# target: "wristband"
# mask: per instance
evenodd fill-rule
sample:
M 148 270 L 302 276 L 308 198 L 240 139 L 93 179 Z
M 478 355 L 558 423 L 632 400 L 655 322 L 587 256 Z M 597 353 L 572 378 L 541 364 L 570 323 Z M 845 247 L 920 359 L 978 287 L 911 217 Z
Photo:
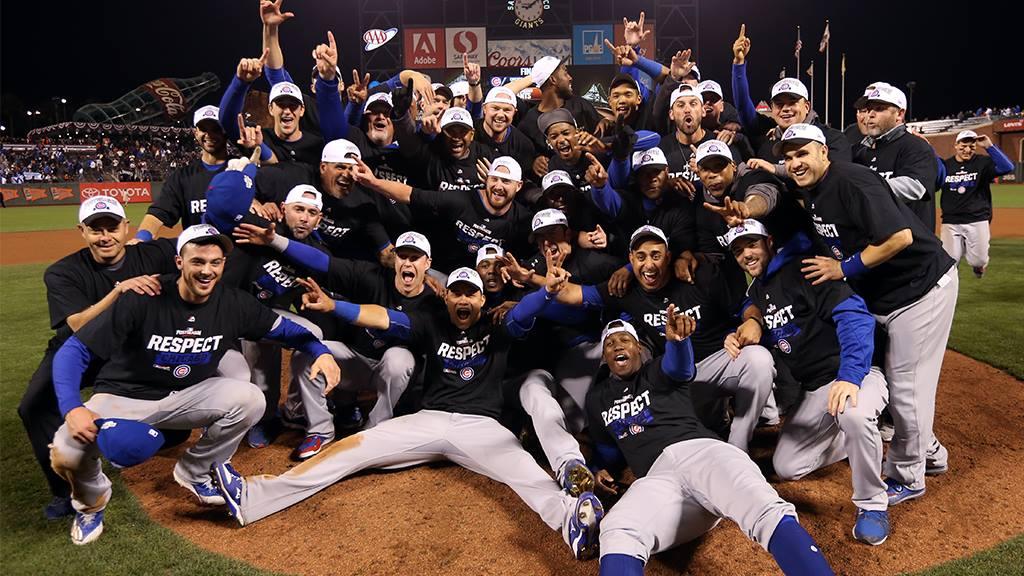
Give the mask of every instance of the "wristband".
M 869 269 L 862 261 L 862 252 L 857 252 L 852 256 L 841 262 L 841 267 L 844 277 L 850 278 L 855 277 L 867 272 Z
M 134 237 L 144 242 L 148 242 L 153 240 L 153 234 L 147 230 L 141 229 L 137 231 Z
M 353 323 L 358 318 L 360 310 L 360 305 L 349 302 L 336 300 L 333 314 L 342 320 L 347 323 Z
M 480 85 L 480 82 L 473 83 L 467 82 L 468 85 L 472 87 L 476 87 Z

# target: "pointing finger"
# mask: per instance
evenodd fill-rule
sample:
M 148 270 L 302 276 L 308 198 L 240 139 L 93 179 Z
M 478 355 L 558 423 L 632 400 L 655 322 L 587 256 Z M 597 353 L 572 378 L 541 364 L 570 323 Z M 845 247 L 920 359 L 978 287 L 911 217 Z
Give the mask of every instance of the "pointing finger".
M 741 25 L 740 32 L 739 34 L 740 38 L 745 38 L 745 23 L 744 23 L 742 24 Z
M 261 68 L 264 65 L 266 61 L 269 56 L 269 52 L 270 52 L 269 48 L 265 48 L 260 58 L 259 59 L 259 64 Z
M 335 36 L 334 38 L 333 32 L 329 30 L 327 33 L 328 41 L 328 43 L 331 49 L 335 49 L 336 47 Z

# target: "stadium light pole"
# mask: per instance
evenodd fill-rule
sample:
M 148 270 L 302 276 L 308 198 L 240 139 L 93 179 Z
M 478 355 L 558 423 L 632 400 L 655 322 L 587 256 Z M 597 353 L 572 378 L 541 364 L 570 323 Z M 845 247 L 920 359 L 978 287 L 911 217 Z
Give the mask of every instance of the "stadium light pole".
M 906 119 L 905 121 L 909 122 L 913 120 L 912 108 L 913 98 L 913 92 L 916 86 L 916 81 L 909 81 L 906 85 L 908 91 L 907 95 L 908 99 L 906 115 Z

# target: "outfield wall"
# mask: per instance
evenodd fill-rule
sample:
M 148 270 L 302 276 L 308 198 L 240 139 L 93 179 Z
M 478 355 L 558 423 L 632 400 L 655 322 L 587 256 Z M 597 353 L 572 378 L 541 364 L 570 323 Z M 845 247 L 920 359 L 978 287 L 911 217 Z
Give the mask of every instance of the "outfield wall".
M 112 196 L 124 203 L 150 203 L 161 192 L 163 181 L 158 182 L 72 182 L 50 183 L 29 183 L 17 185 L 0 185 L 4 207 L 52 205 L 76 205 L 93 196 L 102 195 Z

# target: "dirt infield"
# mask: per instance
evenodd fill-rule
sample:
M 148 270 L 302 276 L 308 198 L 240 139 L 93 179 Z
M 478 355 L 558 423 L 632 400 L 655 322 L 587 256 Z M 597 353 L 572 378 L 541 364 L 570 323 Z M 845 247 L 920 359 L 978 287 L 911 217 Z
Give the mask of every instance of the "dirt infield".
M 297 574 L 597 574 L 597 562 L 581 563 L 574 561 L 560 537 L 549 529 L 507 487 L 452 465 L 425 466 L 398 472 L 364 474 L 341 482 L 289 509 L 242 529 L 220 509 L 201 508 L 173 483 L 170 472 L 180 447 L 122 474 L 152 518 L 204 548 L 268 569 Z M 892 537 L 880 548 L 858 544 L 850 535 L 855 509 L 850 500 L 850 473 L 845 461 L 799 481 L 775 484 L 782 496 L 795 504 L 802 520 L 840 574 L 893 574 L 927 567 L 983 550 L 1024 531 L 1024 502 L 1019 497 L 1019 472 L 1024 466 L 1024 387 L 1013 377 L 954 352 L 947 352 L 937 407 L 937 432 L 950 451 L 950 474 L 929 479 L 927 497 L 892 509 Z M 778 574 L 771 557 L 744 537 L 736 525 L 725 521 L 702 540 L 653 558 L 647 574 Z M 243 474 L 274 474 L 293 466 L 286 456 L 300 438 L 292 432 L 267 449 L 253 450 L 243 445 L 233 462 Z M 753 454 L 761 466 L 770 466 L 768 450 L 775 432 L 759 432 Z M 108 530 L 131 530 L 109 517 Z
M 83 246 L 82 239 L 76 229 L 62 231 L 12 232 L 0 234 L 0 265 L 52 262 Z M 1024 238 L 1024 208 L 998 208 L 993 219 L 992 238 Z M 176 228 L 164 235 L 174 237 L 180 230 Z

